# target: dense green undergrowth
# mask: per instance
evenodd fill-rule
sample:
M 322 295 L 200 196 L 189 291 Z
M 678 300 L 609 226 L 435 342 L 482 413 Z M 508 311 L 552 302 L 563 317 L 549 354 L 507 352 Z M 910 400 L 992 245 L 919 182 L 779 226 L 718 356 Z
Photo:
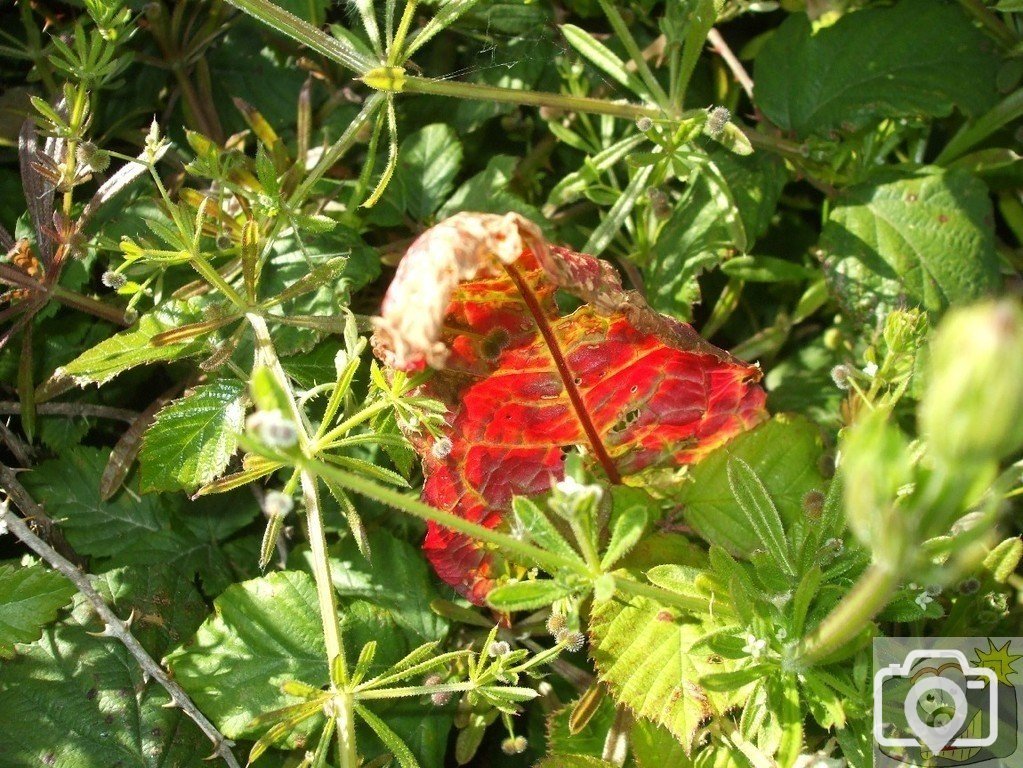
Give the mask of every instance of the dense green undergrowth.
M 0 7 L 0 415 L 0 767 L 201 766 L 204 760 L 272 766 L 750 767 L 872 765 L 872 637 L 1020 636 L 1020 451 L 1023 446 L 1023 317 L 1019 302 L 1023 233 L 1023 5 L 1017 0 L 672 0 L 427 0 L 423 2 L 22 0 Z M 526 236 L 605 259 L 655 311 L 687 324 L 736 359 L 758 364 L 767 409 L 689 437 L 699 460 L 668 444 L 656 461 L 624 473 L 600 444 L 638 424 L 667 428 L 670 411 L 628 401 L 606 434 L 547 444 L 564 462 L 534 498 L 479 495 L 503 514 L 497 527 L 420 499 L 424 478 L 457 461 L 468 434 L 442 373 L 398 369 L 372 330 L 396 265 L 418 235 L 461 212 L 502 215 Z M 564 342 L 611 288 L 562 284 L 541 270 L 531 277 Z M 466 599 L 430 567 L 464 551 L 422 553 L 425 530 L 463 533 L 477 559 L 458 564 L 475 579 L 485 554 L 492 590 Z M 517 373 L 503 326 L 478 342 L 496 368 Z M 505 295 L 492 284 L 469 302 L 484 317 Z M 677 408 L 724 408 L 710 383 L 699 406 L 680 395 Z M 402 307 L 415 320 L 426 299 Z

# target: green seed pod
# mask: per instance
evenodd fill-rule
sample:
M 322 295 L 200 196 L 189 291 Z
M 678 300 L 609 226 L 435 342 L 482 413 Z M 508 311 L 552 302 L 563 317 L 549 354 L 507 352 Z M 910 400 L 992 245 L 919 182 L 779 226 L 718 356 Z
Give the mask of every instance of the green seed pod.
M 1008 301 L 985 303 L 950 311 L 941 324 L 932 343 L 927 390 L 918 410 L 919 425 L 934 454 L 950 464 L 968 463 L 973 464 L 1002 459 L 1023 447 L 1023 341 L 1023 315 L 1018 304 Z

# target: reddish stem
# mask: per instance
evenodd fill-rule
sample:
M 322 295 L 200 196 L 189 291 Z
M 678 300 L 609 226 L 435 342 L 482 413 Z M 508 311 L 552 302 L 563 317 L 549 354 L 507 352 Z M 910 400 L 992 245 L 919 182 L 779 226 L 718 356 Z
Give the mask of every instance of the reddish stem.
M 603 444 L 600 436 L 589 415 L 573 376 L 555 335 L 532 289 L 513 265 L 505 265 L 506 270 L 516 287 L 533 317 L 565 386 L 569 399 L 586 434 L 594 454 L 612 483 L 619 484 L 623 481 L 621 476 Z

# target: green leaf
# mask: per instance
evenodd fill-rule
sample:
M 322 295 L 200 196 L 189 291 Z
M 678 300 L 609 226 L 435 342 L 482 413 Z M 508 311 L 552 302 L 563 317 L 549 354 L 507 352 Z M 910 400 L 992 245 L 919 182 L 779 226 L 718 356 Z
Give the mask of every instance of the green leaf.
M 825 269 L 832 287 L 846 308 L 858 314 L 884 313 L 907 300 L 935 313 L 953 303 L 966 302 L 994 293 L 1000 285 L 999 262 L 995 250 L 991 206 L 986 186 L 967 172 L 929 168 L 912 173 L 887 172 L 871 182 L 850 188 L 839 205 L 835 206 L 823 228 L 820 245 L 825 255 Z
M 775 505 L 763 483 L 754 470 L 741 458 L 731 457 L 726 464 L 726 472 L 733 495 L 744 515 L 749 526 L 764 548 L 778 565 L 784 568 L 789 575 L 794 575 L 795 571 L 790 555 L 781 518 Z
M 629 552 L 639 540 L 645 530 L 647 519 L 646 508 L 642 505 L 631 505 L 615 518 L 612 525 L 610 540 L 601 560 L 601 569 L 605 571 L 609 569 Z
M 560 29 L 568 43 L 586 59 L 613 79 L 630 90 L 637 96 L 642 98 L 648 96 L 648 90 L 641 79 L 628 71 L 622 59 L 584 30 L 572 24 L 562 24 Z
M 889 8 L 870 9 L 843 15 L 835 24 L 815 31 L 805 14 L 792 14 L 775 32 L 755 59 L 756 103 L 772 123 L 801 135 L 826 132 L 833 129 L 856 130 L 878 120 L 909 116 L 943 116 L 950 113 L 954 104 L 972 117 L 991 107 L 998 96 L 994 84 L 1000 60 L 984 35 L 955 4 L 920 0 L 905 0 Z
M 78 553 L 101 559 L 101 566 L 169 564 L 190 578 L 197 572 L 209 591 L 215 593 L 236 578 L 231 565 L 220 549 L 220 544 L 252 521 L 260 511 L 251 494 L 243 490 L 230 497 L 212 497 L 190 502 L 181 497 L 151 495 L 139 497 L 126 488 L 108 501 L 102 500 L 99 488 L 107 457 L 105 451 L 84 447 L 65 452 L 61 459 L 43 462 L 23 477 L 23 483 L 36 500 L 43 504 L 50 515 L 61 521 L 61 527 L 68 541 Z
M 328 683 L 328 670 L 314 583 L 310 575 L 297 571 L 283 571 L 228 587 L 214 602 L 214 615 L 205 621 L 192 640 L 169 654 L 166 660 L 177 680 L 205 714 L 211 717 L 229 738 L 261 736 L 250 724 L 259 715 L 299 701 L 280 692 L 280 685 L 287 680 L 297 680 L 317 687 Z
M 356 712 L 369 726 L 396 760 L 401 768 L 419 768 L 419 764 L 409 748 L 395 732 L 389 728 L 385 722 L 364 706 L 356 704 Z
M 199 321 L 201 316 L 195 304 L 172 301 L 149 313 L 142 316 L 133 328 L 118 333 L 85 352 L 57 371 L 72 377 L 77 385 L 83 386 L 90 383 L 103 384 L 126 370 L 142 365 L 179 359 L 200 353 L 206 344 L 200 339 L 158 346 L 151 345 L 151 339 L 158 334 L 183 325 Z
M 735 662 L 711 663 L 706 655 L 688 652 L 693 643 L 713 628 L 706 620 L 701 621 L 692 616 L 679 617 L 676 613 L 649 599 L 634 597 L 628 602 L 612 600 L 594 604 L 590 625 L 591 653 L 600 679 L 608 685 L 616 701 L 628 706 L 637 714 L 667 728 L 683 745 L 687 753 L 691 751 L 697 731 L 711 715 L 741 702 L 744 692 L 735 689 L 727 694 L 707 691 L 697 681 L 705 674 L 732 670 Z
M 219 477 L 237 448 L 237 434 L 243 429 L 245 384 L 234 379 L 221 379 L 210 384 L 198 387 L 191 393 L 167 406 L 157 414 L 154 424 L 146 433 L 140 456 L 141 469 L 140 478 L 143 491 L 188 489 L 192 490 Z
M 589 755 L 556 753 L 546 757 L 537 764 L 536 768 L 615 768 L 616 764 Z
M 368 563 L 359 550 L 357 541 L 352 537 L 346 537 L 331 553 L 331 570 L 334 584 L 341 598 L 364 600 L 373 604 L 376 610 L 385 612 L 410 635 L 416 645 L 445 638 L 449 623 L 430 609 L 430 602 L 441 597 L 434 585 L 430 571 L 417 548 L 381 529 L 368 531 L 368 540 L 372 558 Z
M 543 227 L 549 226 L 548 220 L 535 208 L 510 191 L 509 187 L 514 177 L 518 159 L 508 155 L 495 155 L 490 158 L 485 169 L 469 179 L 458 188 L 437 214 L 438 219 L 446 217 L 461 211 L 473 211 L 499 213 L 517 212 Z
M 642 266 L 652 305 L 659 310 L 685 320 L 691 319 L 691 305 L 699 303 L 700 293 L 697 277 L 727 257 L 752 247 L 756 239 L 764 234 L 769 226 L 787 177 L 784 165 L 765 152 L 743 157 L 716 148 L 710 153 L 718 173 L 700 173 L 693 181 L 687 193 L 676 206 L 671 218 L 665 225 Z
M 513 510 L 525 533 L 535 544 L 548 551 L 574 560 L 583 563 L 582 559 L 558 530 L 552 521 L 536 503 L 524 497 L 516 497 L 513 501 Z
M 172 765 L 194 765 L 197 757 L 210 753 L 209 741 L 179 708 L 169 707 L 170 697 L 156 682 L 143 680 L 143 672 L 121 643 L 112 639 L 92 637 L 85 631 L 100 632 L 103 626 L 94 617 L 87 628 L 72 621 L 47 630 L 39 641 L 26 648 L 24 654 L 5 664 L 0 679 L 0 738 L 0 768 L 21 768 L 32 765 L 50 765 L 65 768 L 89 768 L 120 765 L 141 768 L 165 768 Z
M 773 503 L 783 524 L 788 527 L 804 518 L 801 503 L 806 492 L 816 489 L 823 490 L 826 485 L 818 467 L 823 448 L 820 432 L 811 422 L 798 416 L 778 415 L 769 421 L 739 436 L 713 452 L 691 470 L 691 482 L 684 486 L 679 497 L 687 520 L 697 532 L 711 543 L 722 547 L 732 553 L 746 555 L 763 546 L 730 488 L 727 469 L 729 460 L 734 457 L 743 460 L 759 478 Z
M 426 219 L 436 211 L 452 192 L 454 180 L 461 166 L 463 152 L 461 143 L 453 128 L 443 123 L 436 123 L 427 126 L 407 137 L 401 145 L 397 169 L 383 201 L 388 202 L 418 221 Z
M 553 580 L 533 580 L 506 584 L 495 588 L 488 593 L 487 602 L 493 609 L 505 611 L 535 610 L 553 603 L 558 600 L 571 594 L 571 589 Z
M 29 566 L 7 564 L 0 566 L 0 658 L 10 658 L 14 653 L 14 643 L 32 643 L 41 636 L 43 627 L 55 619 L 59 610 L 70 602 L 76 590 L 73 584 L 61 575 L 37 563 Z

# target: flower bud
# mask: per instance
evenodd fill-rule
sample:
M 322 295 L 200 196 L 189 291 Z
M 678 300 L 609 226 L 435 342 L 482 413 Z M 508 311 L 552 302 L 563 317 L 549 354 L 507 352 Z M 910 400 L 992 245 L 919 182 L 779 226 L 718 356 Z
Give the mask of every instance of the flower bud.
M 920 430 L 927 438 L 934 454 L 950 464 L 996 461 L 1023 447 L 1023 421 L 1019 418 L 1023 410 L 1023 313 L 1016 303 L 1008 301 L 989 302 L 950 311 L 941 324 L 931 346 L 928 387 L 918 410 Z

